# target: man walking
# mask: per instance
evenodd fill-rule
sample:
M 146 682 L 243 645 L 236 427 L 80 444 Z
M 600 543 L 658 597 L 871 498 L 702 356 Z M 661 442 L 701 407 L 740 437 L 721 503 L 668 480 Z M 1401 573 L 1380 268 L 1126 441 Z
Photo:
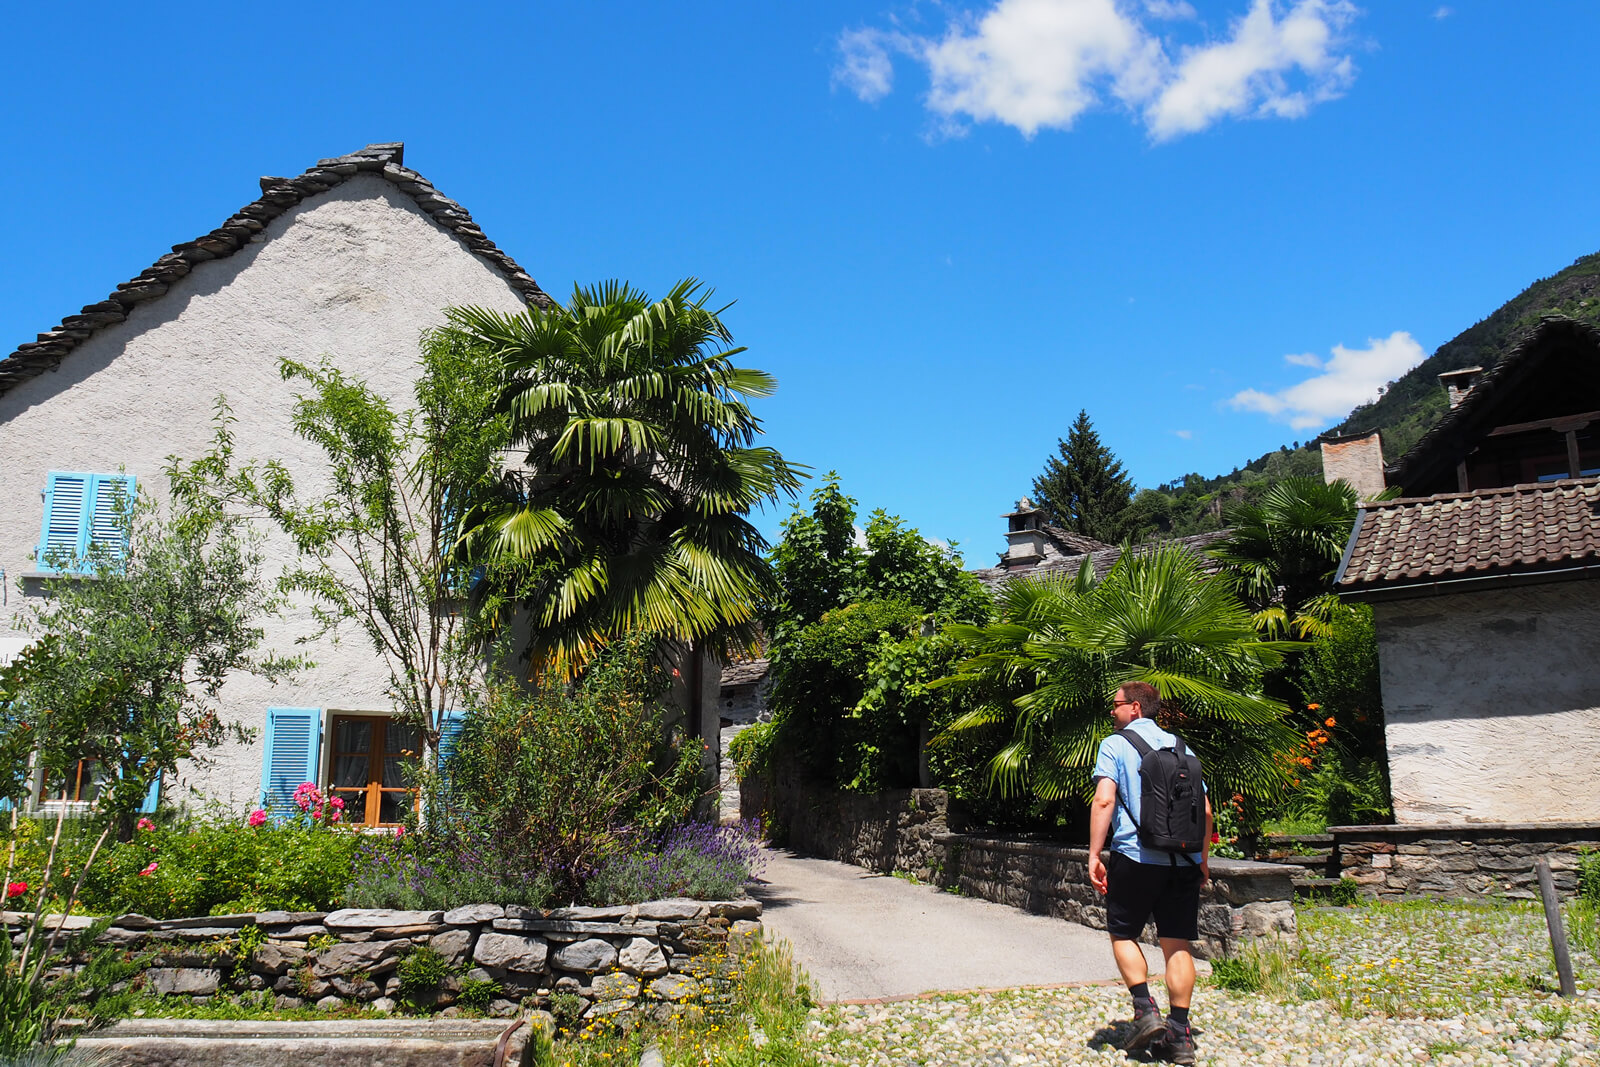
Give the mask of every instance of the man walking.
M 1149 1046 L 1153 1055 L 1176 1064 L 1195 1064 L 1195 1045 L 1189 1023 L 1189 1008 L 1196 975 L 1191 942 L 1198 937 L 1199 889 L 1208 882 L 1212 816 L 1208 797 L 1205 801 L 1204 831 L 1198 852 L 1171 852 L 1147 847 L 1140 842 L 1142 752 L 1128 738 L 1114 734 L 1101 742 L 1094 770 L 1096 789 L 1090 812 L 1089 880 L 1106 899 L 1107 924 L 1115 960 L 1134 1001 L 1134 1031 L 1125 1048 Z M 1179 740 L 1154 722 L 1160 694 L 1149 683 L 1130 682 L 1117 689 L 1111 713 L 1118 731 L 1133 733 L 1151 750 L 1173 748 Z M 1164 958 L 1170 1011 L 1164 1020 L 1150 992 L 1146 961 L 1137 939 L 1153 916 Z

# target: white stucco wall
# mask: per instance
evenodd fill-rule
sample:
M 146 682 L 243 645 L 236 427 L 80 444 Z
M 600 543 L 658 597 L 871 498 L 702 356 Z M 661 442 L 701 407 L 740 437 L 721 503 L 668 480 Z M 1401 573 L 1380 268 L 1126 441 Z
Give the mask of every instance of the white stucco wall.
M 281 356 L 314 363 L 323 354 L 391 399 L 407 404 L 416 373 L 418 336 L 451 304 L 478 304 L 505 310 L 520 310 L 523 301 L 498 273 L 380 177 L 358 175 L 273 220 L 255 242 L 228 258 L 199 264 L 160 298 L 136 305 L 126 322 L 102 329 L 61 362 L 60 368 L 17 385 L 0 399 L 0 567 L 5 571 L 6 603 L 0 607 L 0 642 L 19 636 L 17 576 L 37 568 L 27 559 L 39 539 L 46 474 L 52 470 L 110 473 L 124 466 L 144 488 L 165 495 L 162 467 L 169 453 L 193 458 L 209 446 L 213 400 L 224 393 L 234 410 L 237 460 L 280 458 L 300 475 L 320 469 L 317 450 L 291 433 L 292 393 L 304 387 L 281 382 L 277 368 Z M 274 687 L 248 676 L 235 679 L 224 689 L 224 716 L 260 730 L 268 705 L 387 711 L 385 668 L 362 635 L 352 630 L 338 646 L 323 641 L 309 649 L 318 666 Z M 235 806 L 254 802 L 261 778 L 260 741 L 218 750 L 211 766 L 190 768 L 181 785 Z M 270 630 L 269 646 L 291 652 L 293 636 L 311 629 L 303 606 Z M 268 575 L 277 575 L 290 554 L 281 538 L 269 540 Z M 104 290 L 105 280 L 85 280 L 85 301 Z M 39 309 L 41 325 L 73 309 Z
M 1396 821 L 1403 824 L 1600 822 L 1600 583 L 1582 580 L 1374 603 Z

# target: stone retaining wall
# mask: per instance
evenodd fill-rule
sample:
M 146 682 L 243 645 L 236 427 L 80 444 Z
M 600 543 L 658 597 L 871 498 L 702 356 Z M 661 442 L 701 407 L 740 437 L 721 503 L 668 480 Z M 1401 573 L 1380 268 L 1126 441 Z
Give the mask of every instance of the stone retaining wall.
M 1533 861 L 1541 855 L 1548 859 L 1558 891 L 1569 895 L 1576 892 L 1578 854 L 1585 848 L 1600 850 L 1600 825 L 1585 823 L 1546 824 L 1470 824 L 1451 826 L 1343 826 L 1330 828 L 1334 861 L 1341 876 L 1358 882 L 1364 895 L 1383 898 L 1418 896 L 1441 898 L 1466 898 L 1490 895 L 1526 899 L 1538 896 Z
M 610 907 L 576 907 L 548 910 L 484 904 L 444 911 L 342 910 L 329 913 L 272 912 L 156 921 L 139 915 L 119 916 L 98 940 L 145 956 L 141 980 L 149 992 L 203 1001 L 228 993 L 270 994 L 277 1008 L 337 1008 L 352 1002 L 389 1013 L 408 1005 L 451 1017 L 462 1013 L 456 1001 L 467 981 L 496 981 L 501 988 L 487 1005 L 488 1015 L 510 1017 L 525 1009 L 553 1010 L 555 1015 L 599 1019 L 637 1011 L 663 1011 L 667 1005 L 722 991 L 727 961 L 759 935 L 761 903 L 748 899 L 713 902 L 677 899 Z M 450 972 L 435 988 L 402 992 L 399 971 L 403 958 L 425 946 L 442 956 Z M 96 920 L 78 916 L 50 916 L 46 926 L 60 924 L 64 935 L 85 929 Z M 32 917 L 0 912 L 0 919 L 21 940 L 16 927 Z M 260 940 L 247 956 L 240 942 Z
M 741 783 L 743 816 L 761 816 L 779 841 L 796 850 L 886 873 L 903 872 L 953 891 L 1105 929 L 1103 901 L 1087 880 L 1087 849 L 1052 842 L 1016 840 L 960 832 L 959 814 L 952 820 L 947 793 L 937 789 L 900 790 L 874 794 L 848 794 L 820 788 L 781 768 L 776 774 L 753 776 Z M 1207 959 L 1231 953 L 1242 943 L 1260 937 L 1293 937 L 1296 932 L 1291 868 L 1265 863 L 1212 859 L 1213 886 L 1203 893 L 1197 954 Z M 1144 939 L 1154 943 L 1154 929 L 1148 928 Z

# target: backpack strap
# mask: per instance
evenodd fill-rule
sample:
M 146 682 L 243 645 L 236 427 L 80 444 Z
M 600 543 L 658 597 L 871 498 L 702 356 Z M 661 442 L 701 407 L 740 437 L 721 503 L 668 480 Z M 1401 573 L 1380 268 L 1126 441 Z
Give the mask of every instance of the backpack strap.
M 1141 759 L 1149 755 L 1154 749 L 1137 733 L 1128 728 L 1124 728 L 1116 731 L 1114 735 L 1120 737 L 1129 742 Z
M 1154 750 L 1151 745 L 1130 728 L 1124 728 L 1114 732 L 1114 736 L 1120 736 L 1131 745 L 1142 760 Z M 1138 831 L 1139 821 L 1135 816 L 1127 800 L 1118 789 L 1118 799 Z M 1192 866 L 1199 866 L 1188 853 L 1168 852 L 1170 865 L 1177 866 L 1177 856 L 1182 855 L 1183 859 Z M 1175 742 L 1173 749 L 1180 756 L 1185 754 L 1185 746 L 1180 736 L 1174 733 Z M 1154 848 L 1152 851 L 1169 851 Z M 1141 848 L 1148 847 L 1140 841 Z

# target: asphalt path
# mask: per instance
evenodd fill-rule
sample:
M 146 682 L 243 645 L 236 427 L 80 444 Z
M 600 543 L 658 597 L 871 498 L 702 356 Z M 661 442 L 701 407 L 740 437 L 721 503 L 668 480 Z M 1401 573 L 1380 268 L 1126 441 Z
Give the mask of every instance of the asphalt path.
M 1105 932 L 949 892 L 837 862 L 797 856 L 785 850 L 766 850 L 766 866 L 751 894 L 763 902 L 763 923 L 768 934 L 787 939 L 828 1002 L 904 997 L 925 993 L 1086 983 L 1118 980 Z M 1153 976 L 1162 970 L 1160 949 L 1144 946 Z

